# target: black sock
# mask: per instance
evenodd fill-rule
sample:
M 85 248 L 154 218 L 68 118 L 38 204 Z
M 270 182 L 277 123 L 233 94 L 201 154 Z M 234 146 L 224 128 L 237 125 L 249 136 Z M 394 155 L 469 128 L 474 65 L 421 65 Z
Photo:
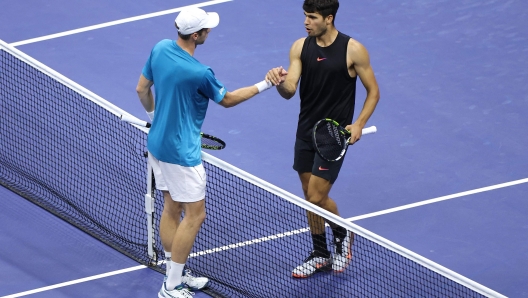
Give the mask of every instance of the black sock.
M 343 240 L 346 236 L 347 235 L 347 231 L 346 228 L 339 226 L 334 227 L 336 228 L 332 228 L 334 238 L 334 242 L 337 239 Z
M 336 228 L 332 228 L 334 239 L 334 244 L 336 247 L 336 253 L 341 254 L 342 252 L 342 243 L 347 234 L 347 232 L 346 228 L 339 226 L 334 227 Z
M 314 248 L 315 255 L 319 257 L 323 257 L 327 258 L 330 257 L 330 253 L 327 247 L 326 240 L 326 233 L 322 233 L 324 234 L 312 234 L 312 236 Z

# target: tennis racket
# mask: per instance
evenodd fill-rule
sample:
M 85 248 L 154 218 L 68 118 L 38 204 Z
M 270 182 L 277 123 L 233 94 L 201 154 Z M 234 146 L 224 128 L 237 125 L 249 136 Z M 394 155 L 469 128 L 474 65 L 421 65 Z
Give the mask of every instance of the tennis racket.
M 222 140 L 218 138 L 204 133 L 200 133 L 201 135 L 201 148 L 205 149 L 214 150 L 220 150 L 226 148 L 226 143 Z M 123 121 L 143 127 L 151 128 L 151 123 L 144 121 L 138 119 L 126 114 L 124 114 L 119 117 Z
M 334 120 L 326 118 L 318 121 L 313 128 L 313 142 L 318 153 L 325 161 L 337 161 L 344 156 L 348 147 L 351 136 L 350 132 L 341 126 Z M 378 129 L 374 126 L 362 129 L 362 135 L 375 133 Z

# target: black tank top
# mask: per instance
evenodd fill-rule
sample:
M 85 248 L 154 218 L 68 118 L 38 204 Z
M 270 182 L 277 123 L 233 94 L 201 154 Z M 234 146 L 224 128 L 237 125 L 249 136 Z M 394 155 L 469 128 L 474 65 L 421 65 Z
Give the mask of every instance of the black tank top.
M 347 48 L 350 37 L 338 31 L 337 38 L 329 47 L 321 47 L 317 45 L 315 37 L 307 37 L 304 42 L 301 54 L 302 69 L 299 95 L 300 93 L 300 111 L 297 132 L 297 137 L 307 141 L 311 141 L 313 127 L 318 120 L 325 118 L 330 118 L 336 120 L 344 127 L 352 122 L 355 104 L 356 83 L 357 77 L 350 77 L 347 67 L 346 59 Z

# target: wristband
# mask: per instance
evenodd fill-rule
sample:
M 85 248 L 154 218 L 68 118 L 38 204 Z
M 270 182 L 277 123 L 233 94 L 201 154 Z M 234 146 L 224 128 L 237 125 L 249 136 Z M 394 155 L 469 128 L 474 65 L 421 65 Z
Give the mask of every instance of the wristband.
M 272 87 L 274 85 L 270 82 L 266 82 L 268 81 L 264 80 L 254 85 L 255 86 L 256 86 L 259 92 L 260 93 Z
M 154 115 L 154 111 L 150 111 L 152 112 L 146 112 L 149 117 L 151 121 L 153 121 Z

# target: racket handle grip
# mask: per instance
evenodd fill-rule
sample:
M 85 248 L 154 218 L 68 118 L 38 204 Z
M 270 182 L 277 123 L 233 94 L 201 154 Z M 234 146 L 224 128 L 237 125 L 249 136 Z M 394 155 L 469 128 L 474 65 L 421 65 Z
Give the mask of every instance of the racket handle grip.
M 371 134 L 377 132 L 377 130 L 376 126 L 372 126 L 362 129 L 362 135 Z
M 122 114 L 120 117 L 121 120 L 129 123 L 138 125 L 138 126 L 150 128 L 151 124 L 147 122 L 136 118 L 128 114 Z

